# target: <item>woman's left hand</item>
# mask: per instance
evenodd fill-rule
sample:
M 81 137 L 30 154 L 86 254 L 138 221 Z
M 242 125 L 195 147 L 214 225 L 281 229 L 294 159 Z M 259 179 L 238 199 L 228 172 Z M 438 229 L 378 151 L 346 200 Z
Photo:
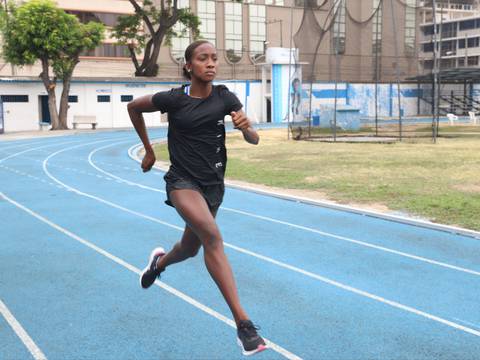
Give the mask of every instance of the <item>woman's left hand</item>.
M 244 130 L 246 130 L 251 125 L 249 120 L 246 115 L 243 111 L 239 111 L 237 112 L 233 111 L 229 114 L 231 115 L 233 124 L 235 129 Z
M 146 153 L 142 161 L 141 167 L 142 167 L 143 172 L 147 172 L 151 170 L 151 169 L 155 163 L 156 159 L 155 155 L 153 151 L 146 151 Z

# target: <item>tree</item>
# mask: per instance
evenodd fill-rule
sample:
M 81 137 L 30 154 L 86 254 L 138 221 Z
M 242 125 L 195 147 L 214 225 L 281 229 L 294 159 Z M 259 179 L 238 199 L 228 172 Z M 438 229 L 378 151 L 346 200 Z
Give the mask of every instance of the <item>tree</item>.
M 0 27 L 3 37 L 3 55 L 7 61 L 14 65 L 33 65 L 38 59 L 41 63 L 43 69 L 40 75 L 48 94 L 48 103 L 52 124 L 52 130 L 67 129 L 68 96 L 70 89 L 71 80 L 75 66 L 79 63 L 79 56 L 83 51 L 93 49 L 102 42 L 104 34 L 104 28 L 103 24 L 92 22 L 82 25 L 75 16 L 67 14 L 50 0 L 32 0 L 18 7 L 11 2 L 7 11 L 2 9 Z M 63 84 L 60 102 L 60 108 L 58 112 L 55 90 L 58 78 Z M 53 71 L 53 79 L 50 74 L 50 67 Z
M 191 30 L 194 38 L 199 36 L 199 29 L 200 22 L 198 17 L 191 12 L 189 8 L 178 8 L 178 0 L 160 0 L 160 10 L 149 0 L 144 0 L 141 6 L 142 1 L 129 0 L 135 10 L 135 14 L 120 16 L 117 24 L 114 28 L 112 34 L 120 43 L 128 46 L 130 56 L 135 67 L 135 76 L 145 76 L 149 77 L 156 76 L 158 72 L 158 66 L 157 62 L 161 46 L 164 40 L 168 42 L 174 36 L 184 35 L 189 28 Z M 174 25 L 178 22 L 186 26 L 180 34 L 174 31 Z M 143 52 L 143 59 L 140 64 L 137 56 Z

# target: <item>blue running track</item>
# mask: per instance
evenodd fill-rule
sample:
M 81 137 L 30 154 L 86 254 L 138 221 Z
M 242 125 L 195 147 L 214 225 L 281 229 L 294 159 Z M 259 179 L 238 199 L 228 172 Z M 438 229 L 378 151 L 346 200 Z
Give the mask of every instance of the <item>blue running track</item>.
M 117 360 L 143 359 L 242 359 L 229 310 L 205 268 L 201 255 L 170 268 L 150 290 L 140 289 L 138 278 L 152 248 L 162 246 L 169 250 L 179 238 L 184 224 L 173 209 L 165 205 L 163 173 L 157 170 L 144 174 L 127 151 L 139 142 L 133 131 L 100 132 L 96 133 L 0 142 L 0 359 Z M 473 236 L 461 235 L 230 188 L 218 216 L 218 220 L 235 275 L 243 305 L 270 344 L 271 349 L 255 356 L 259 359 L 324 359 L 328 360 L 399 359 L 480 359 L 480 240 Z M 151 138 L 165 138 L 166 129 L 152 129 Z

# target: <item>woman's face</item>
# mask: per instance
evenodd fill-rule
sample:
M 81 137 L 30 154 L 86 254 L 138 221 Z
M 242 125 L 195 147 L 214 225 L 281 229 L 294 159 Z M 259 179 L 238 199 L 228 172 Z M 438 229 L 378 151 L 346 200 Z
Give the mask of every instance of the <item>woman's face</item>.
M 218 64 L 217 54 L 215 48 L 212 44 L 208 43 L 203 44 L 198 46 L 194 51 L 190 65 L 191 72 L 192 78 L 194 77 L 198 80 L 205 82 L 211 82 L 215 78 L 217 70 Z

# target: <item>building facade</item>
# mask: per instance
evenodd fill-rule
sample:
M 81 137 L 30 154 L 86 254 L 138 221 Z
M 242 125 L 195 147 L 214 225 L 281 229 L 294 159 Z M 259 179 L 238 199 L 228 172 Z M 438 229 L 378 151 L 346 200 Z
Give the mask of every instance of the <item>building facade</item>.
M 478 3 L 472 0 L 452 0 L 437 3 L 436 14 L 437 33 L 435 42 L 433 18 L 433 7 L 427 8 L 422 11 L 422 18 L 424 22 L 420 26 L 420 63 L 423 74 L 431 72 L 434 65 L 434 53 L 435 43 L 438 47 L 439 65 L 439 69 L 445 69 L 469 67 L 478 67 L 480 55 L 480 15 Z
M 242 2 L 203 0 L 179 0 L 179 6 L 191 8 L 201 21 L 200 31 L 202 37 L 214 43 L 219 53 L 220 66 L 219 79 L 260 80 L 261 74 L 258 64 L 264 61 L 266 47 L 301 47 L 303 39 L 292 40 L 305 23 L 304 14 L 305 2 L 313 8 L 313 12 L 321 30 L 314 33 L 322 35 L 318 48 L 312 46 L 309 51 L 317 54 L 313 71 L 315 81 L 332 81 L 336 78 L 343 81 L 364 82 L 375 81 L 386 82 L 395 81 L 397 77 L 404 78 L 418 74 L 418 25 L 422 15 L 418 7 L 420 2 L 415 0 L 246 0 Z M 83 56 L 74 73 L 75 77 L 132 77 L 135 69 L 124 46 L 118 45 L 107 29 L 107 37 L 102 45 Z M 128 0 L 57 0 L 58 6 L 75 15 L 83 22 L 102 21 L 110 30 L 120 15 L 133 14 L 134 9 Z M 181 81 L 184 49 L 193 40 L 188 30 L 185 35 L 172 39 L 171 46 L 163 46 L 158 60 L 160 68 L 158 78 L 167 81 Z M 0 66 L 0 76 L 38 76 L 40 69 L 38 65 L 22 68 L 9 66 L 2 59 Z M 176 25 L 176 30 L 181 30 L 180 25 Z

